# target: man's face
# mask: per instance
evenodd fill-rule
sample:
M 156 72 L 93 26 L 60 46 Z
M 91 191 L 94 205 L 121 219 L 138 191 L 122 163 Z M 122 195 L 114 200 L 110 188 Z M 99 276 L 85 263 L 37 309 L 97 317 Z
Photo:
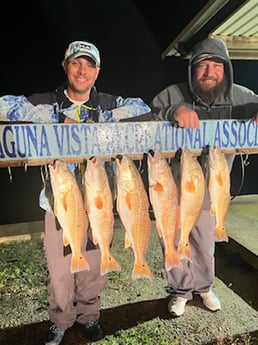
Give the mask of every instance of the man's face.
M 84 94 L 89 92 L 94 85 L 99 73 L 100 68 L 96 66 L 94 62 L 87 58 L 83 57 L 78 57 L 69 62 L 63 62 L 63 66 L 68 80 L 68 86 L 75 92 L 80 94 Z
M 219 62 L 211 60 L 202 60 L 196 64 L 195 71 L 195 81 L 203 91 L 210 90 L 215 88 L 223 81 L 224 77 L 224 64 L 221 62 Z
M 208 60 L 203 60 L 194 65 L 193 86 L 195 93 L 199 95 L 204 101 L 210 104 L 214 101 L 221 96 L 223 96 L 227 88 L 228 83 L 224 72 L 224 66 L 223 62 L 207 59 Z

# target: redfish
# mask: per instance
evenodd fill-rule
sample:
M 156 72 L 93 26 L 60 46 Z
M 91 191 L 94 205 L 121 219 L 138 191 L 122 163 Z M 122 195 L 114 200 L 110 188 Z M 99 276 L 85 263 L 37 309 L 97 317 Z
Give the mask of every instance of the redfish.
M 194 157 L 191 151 L 187 149 L 183 149 L 180 160 L 181 181 L 180 182 L 180 237 L 178 245 L 178 252 L 181 259 L 192 259 L 192 252 L 189 241 L 189 236 L 192 229 L 196 224 L 201 212 L 204 199 L 205 191 L 205 180 L 202 168 L 196 157 Z
M 215 239 L 218 241 L 228 241 L 228 236 L 225 229 L 224 222 L 226 216 L 229 208 L 231 196 L 230 195 L 230 174 L 227 161 L 225 156 L 219 147 L 209 147 L 208 165 L 209 169 L 208 172 L 209 176 L 208 183 L 209 194 L 210 192 L 211 205 L 210 212 L 213 217 L 214 215 L 216 220 L 215 235 Z
M 87 161 L 87 166 L 84 175 L 84 203 L 89 219 L 92 231 L 93 243 L 98 244 L 101 252 L 101 262 L 100 271 L 101 275 L 107 274 L 109 272 L 122 270 L 119 264 L 115 259 L 110 252 L 110 245 L 112 241 L 114 224 L 113 203 L 112 191 L 111 191 L 106 170 L 103 161 L 98 157 L 93 157 Z
M 115 158 L 117 170 L 117 210 L 125 230 L 125 248 L 131 247 L 134 254 L 134 266 L 132 272 L 132 279 L 145 278 L 153 279 L 153 275 L 145 258 L 145 255 L 147 251 L 150 237 L 151 225 L 151 221 L 149 215 L 149 200 L 141 175 L 132 159 L 126 155 L 119 155 Z
M 89 224 L 88 218 L 84 208 L 82 195 L 75 177 L 69 169 L 64 161 L 57 159 L 53 165 L 49 165 L 50 179 L 54 197 L 54 213 L 58 220 L 63 230 L 63 240 L 64 246 L 70 245 L 72 254 L 70 269 L 71 273 L 78 272 L 84 270 L 90 270 L 90 268 L 86 258 L 82 252 L 82 246 L 86 247 L 87 239 L 87 232 Z
M 179 202 L 178 189 L 176 184 L 170 167 L 167 160 L 161 152 L 158 151 L 154 152 L 149 150 L 147 159 L 148 167 L 149 195 L 156 222 L 156 226 L 159 237 L 163 239 L 165 251 L 165 269 L 168 271 L 175 267 L 182 269 L 182 263 L 178 255 L 175 245 L 176 240 L 179 230 Z

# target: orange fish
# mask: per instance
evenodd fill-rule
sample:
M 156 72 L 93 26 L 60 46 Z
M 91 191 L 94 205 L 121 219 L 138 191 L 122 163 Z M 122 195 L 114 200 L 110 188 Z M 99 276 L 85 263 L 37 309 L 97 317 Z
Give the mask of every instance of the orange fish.
M 157 230 L 159 237 L 163 239 L 165 251 L 165 269 L 168 271 L 174 267 L 183 268 L 182 263 L 178 255 L 175 244 L 179 228 L 179 222 L 178 189 L 176 184 L 170 167 L 167 160 L 161 152 L 158 151 L 154 152 L 149 150 L 147 159 L 148 167 L 149 195 L 155 217 Z
M 112 241 L 114 224 L 113 203 L 113 199 L 104 162 L 98 157 L 93 157 L 88 160 L 84 176 L 84 203 L 89 219 L 92 231 L 93 241 L 94 244 L 98 244 L 101 251 L 101 264 L 100 269 L 101 275 L 107 274 L 108 272 L 121 270 L 120 266 L 110 252 L 110 245 Z
M 58 220 L 63 230 L 63 240 L 64 246 L 70 245 L 72 253 L 71 264 L 70 269 L 72 274 L 83 270 L 91 270 L 88 263 L 82 252 L 82 247 L 87 245 L 87 232 L 89 224 L 88 218 L 84 208 L 82 195 L 74 175 L 71 172 L 64 161 L 56 160 L 53 165 L 49 165 L 50 179 L 54 197 L 54 213 Z
M 192 251 L 190 247 L 189 238 L 190 233 L 192 229 L 196 224 L 198 220 L 202 207 L 204 199 L 205 191 L 205 181 L 203 172 L 201 166 L 198 161 L 196 156 L 195 158 L 191 151 L 187 149 L 183 149 L 180 160 L 181 179 L 180 184 L 180 237 L 178 245 L 178 252 L 181 259 L 192 259 Z
M 132 273 L 132 279 L 145 278 L 153 279 L 153 275 L 145 258 L 145 255 L 147 251 L 150 237 L 151 225 L 151 221 L 149 215 L 149 202 L 147 193 L 140 174 L 133 160 L 127 155 L 119 155 L 115 158 L 117 170 L 117 210 L 121 220 L 125 228 L 125 248 L 132 247 L 134 255 L 134 265 Z
M 230 195 L 230 174 L 227 161 L 225 156 L 219 147 L 210 147 L 209 150 L 208 162 L 209 172 L 209 179 L 208 186 L 210 195 L 211 203 L 210 214 L 215 217 L 216 221 L 215 236 L 216 241 L 228 241 L 228 236 L 225 229 L 224 225 L 224 221 L 228 211 L 230 203 L 231 196 Z

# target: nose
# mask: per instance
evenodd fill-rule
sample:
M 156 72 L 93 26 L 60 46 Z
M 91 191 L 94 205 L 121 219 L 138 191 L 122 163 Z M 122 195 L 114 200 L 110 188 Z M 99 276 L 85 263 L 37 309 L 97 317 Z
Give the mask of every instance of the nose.
M 208 65 L 206 65 L 204 73 L 205 76 L 209 76 L 211 71 L 211 67 Z
M 86 72 L 87 68 L 87 66 L 83 64 L 80 64 L 78 70 L 79 73 L 82 74 Z

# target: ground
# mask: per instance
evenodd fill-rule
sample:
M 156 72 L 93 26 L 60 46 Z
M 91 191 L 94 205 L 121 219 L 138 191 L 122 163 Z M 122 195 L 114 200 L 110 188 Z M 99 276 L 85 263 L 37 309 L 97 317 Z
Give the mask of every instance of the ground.
M 166 288 L 165 272 L 163 268 L 161 250 L 156 232 L 155 226 L 153 221 L 151 238 L 146 258 L 154 275 L 154 280 L 144 279 L 132 280 L 131 275 L 133 264 L 133 253 L 130 248 L 124 249 L 124 229 L 117 218 L 111 251 L 121 266 L 121 272 L 108 273 L 109 279 L 108 286 L 102 294 L 101 299 L 102 304 L 101 315 L 101 320 L 108 336 L 99 344 L 126 345 L 152 344 L 163 345 L 219 345 L 223 344 L 232 345 L 258 345 L 258 312 L 237 295 L 219 279 L 215 278 L 213 288 L 222 303 L 222 310 L 215 313 L 208 311 L 202 304 L 198 296 L 192 301 L 187 304 L 185 314 L 179 318 L 172 318 L 166 309 L 169 298 Z M 37 345 L 42 344 L 49 324 L 46 310 L 45 265 L 42 241 L 37 239 L 24 242 L 21 246 L 17 244 L 9 247 L 11 251 L 9 262 L 3 262 L 9 245 L 0 244 L 0 271 L 3 275 L 6 265 L 12 268 L 13 277 L 12 286 L 12 291 L 0 284 L 1 301 L 0 334 L 0 345 Z M 85 341 L 81 329 L 76 326 L 66 333 L 62 345 L 84 345 Z M 24 269 L 17 268 L 15 264 L 28 254 L 32 267 L 26 262 L 26 269 L 32 271 L 36 279 L 29 281 Z M 33 241 L 38 241 L 36 249 L 33 245 Z M 6 278 L 2 275 L 2 284 Z M 20 278 L 24 273 L 24 281 Z

